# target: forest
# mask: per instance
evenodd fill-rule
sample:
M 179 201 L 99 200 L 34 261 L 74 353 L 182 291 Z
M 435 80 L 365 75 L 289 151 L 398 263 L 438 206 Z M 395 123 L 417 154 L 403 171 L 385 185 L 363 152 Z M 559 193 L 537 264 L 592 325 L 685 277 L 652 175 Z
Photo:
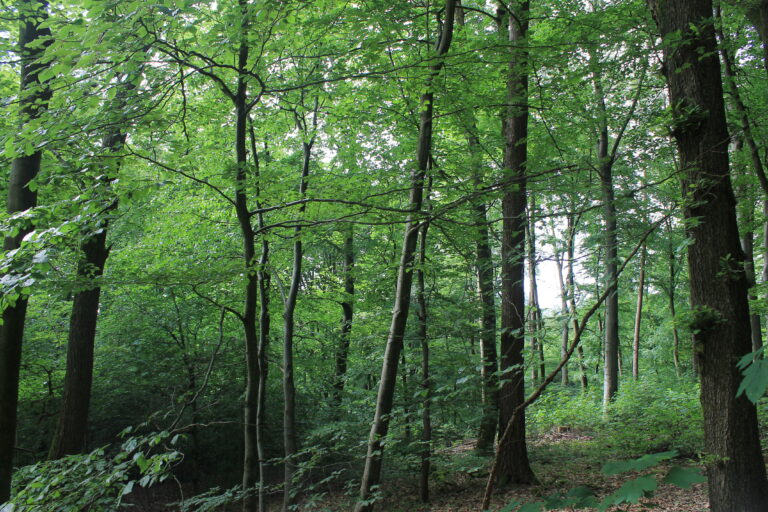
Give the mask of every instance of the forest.
M 2 0 L 0 14 L 0 180 L 4 245 L 0 266 L 0 512 L 215 511 L 660 511 L 764 512 L 768 502 L 765 455 L 768 451 L 768 361 L 763 355 L 768 287 L 768 0 Z

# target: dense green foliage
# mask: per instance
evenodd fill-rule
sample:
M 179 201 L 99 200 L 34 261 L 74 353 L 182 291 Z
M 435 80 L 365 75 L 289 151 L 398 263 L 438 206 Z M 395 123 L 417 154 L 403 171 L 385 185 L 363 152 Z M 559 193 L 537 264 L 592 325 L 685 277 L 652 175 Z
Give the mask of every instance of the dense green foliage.
M 300 495 L 308 508 L 328 492 L 354 494 L 364 457 L 391 313 L 418 134 L 419 101 L 433 62 L 440 7 L 427 2 L 338 1 L 65 0 L 49 4 L 52 39 L 44 58 L 52 99 L 43 117 L 19 128 L 18 61 L 14 54 L 18 10 L 9 5 L 0 19 L 0 94 L 6 114 L 0 120 L 0 163 L 5 170 L 16 156 L 42 151 L 42 172 L 34 181 L 39 207 L 0 219 L 6 235 L 33 226 L 21 249 L 2 255 L 2 307 L 29 296 L 21 372 L 15 510 L 113 510 L 135 489 L 164 481 L 172 472 L 186 491 L 182 510 L 210 510 L 241 499 L 245 357 L 242 310 L 249 273 L 266 272 L 271 322 L 263 438 L 269 469 L 262 479 L 271 494 L 280 492 L 283 457 L 282 341 L 284 305 L 290 284 L 296 236 L 304 245 L 294 341 Z M 698 461 L 703 451 L 702 415 L 690 336 L 702 314 L 688 308 L 685 232 L 671 130 L 672 119 L 659 63 L 660 42 L 643 0 L 589 1 L 532 2 L 528 186 L 543 325 L 526 333 L 543 345 L 543 367 L 550 372 L 561 359 L 562 328 L 588 311 L 604 291 L 600 186 L 595 148 L 603 124 L 614 139 L 622 135 L 614 166 L 620 261 L 645 246 L 648 256 L 641 270 L 638 255 L 627 264 L 619 279 L 621 383 L 608 409 L 602 406 L 603 318 L 599 307 L 582 335 L 583 356 L 568 363 L 571 383 L 553 383 L 527 412 L 530 441 L 562 429 L 590 436 L 582 448 L 603 461 L 663 453 L 653 463 L 680 455 Z M 427 205 L 416 215 L 430 225 L 425 264 L 433 437 L 433 481 L 448 481 L 456 474 L 485 475 L 488 458 L 482 454 L 449 455 L 449 448 L 476 437 L 481 418 L 480 300 L 477 291 L 475 204 L 487 205 L 494 266 L 499 267 L 503 145 L 500 117 L 505 110 L 508 45 L 498 31 L 495 4 L 467 1 L 442 73 L 433 82 L 436 113 Z M 56 425 L 66 367 L 68 328 L 74 294 L 101 287 L 88 439 L 89 453 L 45 462 Z M 414 318 L 408 325 L 386 452 L 385 473 L 389 481 L 410 480 L 417 471 L 421 442 L 421 352 Z M 766 77 L 759 40 L 741 6 L 724 3 L 724 44 L 737 58 L 736 84 L 747 107 L 759 148 L 768 148 Z M 755 204 L 764 200 L 744 147 L 733 144 L 733 173 L 743 233 L 759 233 L 768 220 Z M 270 243 L 267 265 L 243 260 L 243 240 L 235 206 L 237 193 L 247 195 L 256 241 Z M 104 275 L 77 275 L 82 241 L 106 229 L 110 249 Z M 567 258 L 568 219 L 574 226 L 574 311 L 562 306 L 555 259 Z M 239 81 L 248 86 L 247 160 L 239 169 L 235 157 L 235 97 Z M 339 402 L 335 388 L 344 301 L 354 304 L 348 360 Z M 744 357 L 744 391 L 758 403 L 768 386 L 766 360 Z M 632 380 L 632 341 L 640 270 L 646 279 L 639 348 L 640 379 Z M 657 488 L 657 480 L 642 474 L 602 505 L 618 504 Z M 354 296 L 344 291 L 344 243 L 351 230 L 354 242 Z M 599 500 L 576 489 L 545 504 L 599 506 Z M 543 381 L 538 353 L 526 351 L 527 390 Z M 768 310 L 766 282 L 759 277 L 750 306 L 762 318 Z M 684 487 L 698 481 L 693 472 L 672 468 L 666 480 Z M 114 128 L 128 134 L 124 146 L 106 149 L 102 138 Z M 313 143 L 304 193 L 299 189 L 305 144 Z M 546 446 L 530 448 L 535 465 L 553 456 Z M 144 424 L 142 436 L 120 440 L 120 432 Z M 599 110 L 593 82 L 602 82 L 605 111 Z M 753 259 L 758 275 L 768 261 L 759 247 Z M 737 112 L 729 108 L 735 140 L 741 137 Z M 251 49 L 246 67 L 237 63 L 241 45 Z M 615 473 L 646 469 L 627 465 Z M 578 386 L 581 367 L 588 385 Z

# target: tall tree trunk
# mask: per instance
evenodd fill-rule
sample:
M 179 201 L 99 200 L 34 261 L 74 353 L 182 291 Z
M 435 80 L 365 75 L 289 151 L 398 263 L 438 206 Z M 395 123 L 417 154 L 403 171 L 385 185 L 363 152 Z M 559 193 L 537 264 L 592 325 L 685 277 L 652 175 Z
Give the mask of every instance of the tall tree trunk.
M 734 109 L 739 116 L 742 132 L 741 137 L 737 138 L 737 150 L 741 149 L 742 141 L 746 143 L 754 172 L 762 188 L 764 205 L 768 204 L 768 182 L 757 144 L 752 131 L 752 124 L 736 83 L 736 68 L 729 51 L 728 42 L 722 29 L 722 15 L 719 3 L 715 6 L 715 15 L 719 22 L 716 26 L 719 38 L 721 42 L 720 51 L 723 62 L 725 82 L 731 97 Z M 742 234 L 741 243 L 745 258 L 745 270 L 750 290 L 756 285 L 756 277 L 754 259 L 754 245 L 752 224 L 754 219 L 754 204 L 750 198 L 746 198 L 745 210 L 746 216 L 745 222 L 738 224 L 749 226 Z M 758 314 L 750 313 L 752 348 L 757 351 L 762 345 L 761 319 Z M 750 293 L 749 299 L 753 301 L 757 299 L 754 293 Z M 768 238 L 765 238 L 764 245 L 768 254 Z M 768 269 L 768 260 L 764 268 Z M 768 219 L 764 223 L 768 227 Z
M 482 201 L 478 201 L 473 206 L 474 221 L 477 227 L 475 250 L 478 293 L 481 305 L 481 321 L 480 344 L 483 412 L 476 447 L 477 451 L 487 451 L 492 449 L 498 424 L 498 364 L 496 344 L 496 318 L 493 261 L 487 218 L 487 205 Z M 480 159 L 479 142 L 473 131 L 467 138 L 476 178 L 475 184 L 479 189 Z
M 0 504 L 9 500 L 15 447 L 20 363 L 28 298 L 20 295 L 12 305 L 7 305 L 2 313 L 3 322 L 0 328 Z M 39 26 L 47 20 L 47 5 L 46 1 L 20 0 L 18 4 L 20 21 L 19 34 L 19 49 L 21 61 L 20 87 L 21 125 L 36 121 L 47 107 L 51 91 L 39 79 L 39 73 L 48 65 L 38 62 L 50 40 L 50 29 Z M 9 214 L 25 211 L 36 206 L 37 194 L 28 186 L 40 170 L 42 152 L 36 151 L 30 154 L 16 157 L 12 162 L 7 191 L 7 210 Z M 14 236 L 5 236 L 4 251 L 17 249 L 26 235 L 31 231 L 32 227 L 24 227 Z
M 603 245 L 605 257 L 603 281 L 608 293 L 605 303 L 604 327 L 605 331 L 603 400 L 604 408 L 610 403 L 618 389 L 619 359 L 619 336 L 618 255 L 617 220 L 613 180 L 614 155 L 610 152 L 607 113 L 604 92 L 599 71 L 600 62 L 594 62 L 593 82 L 598 113 L 598 142 L 597 149 L 599 174 L 603 207 L 604 236 Z M 597 61 L 597 57 L 591 54 L 591 60 Z
M 249 111 L 246 78 L 249 54 L 247 35 L 249 28 L 249 14 L 246 0 L 239 0 L 239 6 L 242 12 L 241 27 L 241 40 L 238 53 L 238 73 L 237 88 L 232 98 L 235 110 L 236 125 L 235 130 L 236 173 L 235 178 L 235 210 L 243 243 L 243 260 L 245 269 L 245 295 L 243 312 L 240 316 L 244 329 L 246 366 L 246 387 L 244 401 L 244 455 L 242 485 L 244 490 L 251 491 L 260 482 L 258 460 L 258 445 L 256 423 L 258 404 L 258 384 L 260 379 L 259 344 L 256 322 L 258 291 L 258 283 L 255 244 L 256 235 L 251 222 L 252 216 L 248 206 L 247 179 L 247 124 Z M 250 491 L 243 500 L 243 512 L 255 512 L 257 505 L 256 496 Z
M 379 484 L 383 457 L 383 442 L 387 435 L 397 375 L 397 370 L 410 303 L 414 255 L 416 250 L 419 228 L 417 217 L 422 206 L 424 182 L 429 162 L 432 142 L 433 107 L 434 96 L 432 85 L 443 65 L 443 58 L 449 49 L 452 37 L 455 14 L 456 0 L 446 0 L 443 26 L 437 45 L 436 56 L 438 60 L 431 68 L 426 90 L 421 99 L 419 130 L 419 139 L 417 147 L 417 166 L 411 177 L 411 188 L 409 196 L 409 209 L 412 213 L 407 217 L 399 266 L 395 299 L 389 333 L 386 345 L 374 417 L 369 438 L 364 470 L 361 482 L 359 499 L 355 507 L 355 512 L 372 512 L 374 505 L 372 494 L 373 488 Z
M 528 29 L 529 1 L 511 1 L 508 31 L 511 50 L 507 79 L 507 100 L 509 105 L 505 120 L 504 177 L 509 183 L 502 199 L 503 231 L 502 236 L 502 298 L 501 363 L 500 368 L 505 377 L 500 390 L 500 413 L 499 417 L 502 433 L 510 421 L 514 421 L 509 442 L 499 446 L 498 484 L 529 484 L 537 482 L 529 463 L 525 435 L 525 414 L 519 414 L 513 417 L 513 412 L 525 399 L 524 349 L 525 345 L 525 306 L 524 273 L 526 251 L 525 236 L 527 198 L 526 187 L 528 121 Z
M 343 270 L 344 288 L 344 297 L 341 304 L 343 314 L 338 348 L 336 353 L 335 364 L 334 400 L 337 406 L 341 405 L 346 376 L 349 350 L 350 346 L 350 337 L 353 319 L 355 286 L 354 269 L 354 242 L 352 225 L 350 224 L 344 238 L 343 254 L 344 260 Z
M 269 347 L 271 318 L 269 308 L 269 301 L 270 275 L 266 270 L 269 260 L 270 245 L 268 239 L 262 235 L 261 240 L 261 252 L 256 273 L 257 285 L 257 297 L 259 305 L 259 326 L 257 348 L 257 356 L 259 368 L 258 378 L 256 386 L 256 407 L 255 422 L 256 454 L 258 458 L 259 477 L 258 496 L 258 512 L 266 512 L 266 478 L 268 454 L 264 441 L 264 426 L 267 404 L 266 400 L 269 364 L 267 356 Z M 257 208 L 261 209 L 261 174 L 255 134 L 252 122 L 249 123 L 252 157 L 255 169 Z M 259 230 L 263 232 L 265 221 L 263 214 L 260 210 L 257 216 Z M 266 142 L 264 151 L 268 153 Z
M 554 259 L 556 264 L 558 281 L 561 301 L 561 313 L 563 317 L 561 324 L 561 334 L 560 353 L 562 359 L 568 349 L 569 341 L 569 328 L 570 324 L 569 311 L 569 307 L 567 297 L 567 292 L 563 272 L 563 252 L 561 247 L 555 247 Z M 570 382 L 569 377 L 568 365 L 566 363 L 561 370 L 561 382 L 563 386 L 568 386 Z M 552 234 L 556 239 L 556 233 L 554 223 L 552 226 Z
M 423 396 L 422 405 L 422 424 L 420 458 L 420 498 L 423 503 L 428 503 L 430 499 L 429 486 L 429 479 L 431 468 L 431 449 L 432 437 L 431 408 L 432 390 L 430 373 L 429 342 L 427 335 L 427 305 L 425 289 L 426 242 L 429 223 L 424 221 L 420 230 L 416 297 L 418 322 L 416 332 L 416 336 L 419 342 L 421 350 L 421 384 Z M 431 187 L 431 177 L 429 183 L 427 194 L 427 201 L 429 201 L 429 191 Z
M 543 356 L 543 340 L 540 336 L 542 331 L 542 320 L 538 297 L 536 248 L 535 250 L 536 231 L 534 217 L 536 208 L 535 200 L 531 198 L 528 211 L 528 218 L 526 228 L 527 252 L 529 283 L 529 296 L 528 319 L 529 331 L 531 339 L 531 352 L 532 368 L 531 377 L 534 382 L 539 380 L 539 375 L 542 380 L 546 377 Z
M 57 459 L 67 455 L 83 452 L 86 448 L 88 419 L 93 373 L 94 347 L 98 316 L 101 286 L 93 282 L 102 276 L 109 253 L 106 241 L 110 216 L 118 207 L 117 197 L 110 197 L 112 181 L 116 179 L 121 163 L 119 157 L 111 167 L 108 160 L 113 160 L 126 141 L 125 124 L 121 122 L 102 138 L 102 148 L 107 154 L 102 163 L 102 177 L 97 178 L 108 203 L 103 211 L 104 216 L 81 243 L 80 250 L 81 254 L 77 269 L 77 285 L 81 288 L 75 294 L 71 312 L 68 336 L 66 369 L 62 402 L 56 428 L 49 451 L 49 458 Z M 125 105 L 125 93 L 134 87 L 127 76 L 116 94 L 115 110 L 119 117 Z
M 297 467 L 296 459 L 298 448 L 296 429 L 295 388 L 294 376 L 293 347 L 294 329 L 295 325 L 294 316 L 302 274 L 303 246 L 301 237 L 302 228 L 300 224 L 294 229 L 293 261 L 291 279 L 284 307 L 283 386 L 284 400 L 283 429 L 284 454 L 285 458 L 284 473 L 283 512 L 289 512 L 292 508 L 297 497 L 293 487 L 293 482 Z M 299 195 L 302 199 L 306 195 L 311 158 L 311 154 L 315 139 L 315 130 L 317 126 L 318 104 L 316 99 L 312 119 L 311 135 L 305 117 L 296 114 L 298 128 L 309 142 L 302 142 L 303 161 L 299 189 Z M 299 208 L 299 219 L 304 214 L 306 205 L 302 204 Z
M 664 47 L 664 57 L 674 123 L 673 134 L 677 142 L 681 163 L 685 219 L 696 220 L 688 225 L 688 234 L 693 242 L 689 247 L 689 268 L 694 334 L 694 347 L 699 363 L 706 452 L 710 455 L 707 467 L 710 509 L 714 512 L 763 510 L 768 499 L 768 484 L 761 450 L 755 405 L 744 396 L 735 398 L 742 379 L 736 365 L 737 361 L 750 351 L 750 327 L 747 297 L 748 289 L 738 235 L 734 197 L 729 176 L 728 141 L 721 77 L 712 19 L 712 3 L 708 0 L 693 2 L 682 0 L 649 0 L 651 10 L 664 38 L 674 35 L 675 48 Z
M 575 272 L 575 254 L 576 234 L 577 224 L 580 217 L 573 213 L 573 204 L 571 201 L 571 210 L 568 215 L 567 224 L 566 252 L 568 259 L 565 285 L 567 292 L 567 299 L 573 332 L 576 333 L 578 329 L 578 323 L 576 303 Z M 582 345 L 578 344 L 577 350 L 581 389 L 585 391 L 588 386 L 587 374 L 584 359 L 584 353 Z
M 643 304 L 645 284 L 645 265 L 647 254 L 646 246 L 644 245 L 641 250 L 641 255 L 639 265 L 638 292 L 633 335 L 633 356 L 632 373 L 634 381 L 639 379 L 639 362 L 640 340 L 641 324 Z

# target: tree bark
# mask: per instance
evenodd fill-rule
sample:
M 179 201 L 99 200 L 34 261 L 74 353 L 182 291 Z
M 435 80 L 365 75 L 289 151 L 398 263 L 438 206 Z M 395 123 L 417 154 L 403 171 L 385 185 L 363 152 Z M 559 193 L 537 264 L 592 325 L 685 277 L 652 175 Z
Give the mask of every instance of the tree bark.
M 426 242 L 429 225 L 428 221 L 424 222 L 420 230 L 416 297 L 418 322 L 416 332 L 416 336 L 421 349 L 421 384 L 423 396 L 422 405 L 422 423 L 420 461 L 420 498 L 423 503 L 430 502 L 429 481 L 431 466 L 431 449 L 432 437 L 431 408 L 432 390 L 430 373 L 429 342 L 427 335 L 427 325 L 428 315 L 425 288 Z M 426 197 L 429 201 L 429 190 Z
M 444 25 L 437 46 L 436 56 L 438 60 L 431 68 L 426 92 L 422 95 L 419 128 L 419 139 L 417 147 L 417 166 L 411 177 L 411 187 L 409 197 L 409 209 L 412 213 L 408 215 L 405 225 L 404 237 L 398 270 L 397 286 L 389 333 L 386 345 L 374 416 L 369 438 L 367 452 L 358 501 L 355 507 L 355 512 L 371 512 L 374 507 L 375 498 L 372 494 L 374 487 L 379 484 L 383 458 L 383 442 L 387 435 L 396 381 L 399 358 L 403 345 L 403 340 L 410 303 L 414 257 L 416 249 L 419 229 L 417 218 L 423 202 L 424 182 L 431 152 L 434 96 L 432 85 L 443 65 L 443 58 L 449 49 L 452 38 L 456 4 L 456 0 L 446 0 L 444 15 Z
M 598 113 L 598 140 L 597 149 L 599 174 L 603 207 L 604 236 L 603 245 L 605 257 L 603 280 L 608 293 L 605 304 L 604 328 L 605 332 L 604 347 L 604 368 L 603 401 L 604 408 L 608 407 L 618 389 L 619 359 L 619 332 L 618 258 L 617 216 L 613 180 L 613 171 L 614 157 L 610 152 L 607 113 L 604 93 L 599 72 L 595 71 L 592 76 Z M 592 55 L 590 60 L 597 60 Z M 596 61 L 594 66 L 600 66 Z
M 481 307 L 481 323 L 480 342 L 482 393 L 482 417 L 476 447 L 477 451 L 487 451 L 492 449 L 497 429 L 498 405 L 498 364 L 496 344 L 496 318 L 493 261 L 487 218 L 487 205 L 479 200 L 473 207 L 474 221 L 477 227 L 475 248 L 477 283 Z M 473 131 L 468 137 L 468 144 L 475 172 L 475 186 L 480 187 L 480 165 L 479 142 Z
M 20 295 L 12 305 L 6 305 L 2 313 L 4 323 L 0 327 L 0 504 L 9 500 L 15 447 L 20 363 L 28 299 Z M 19 36 L 19 50 L 21 62 L 20 84 L 21 124 L 33 122 L 40 117 L 46 108 L 51 94 L 45 83 L 39 81 L 39 74 L 47 65 L 38 61 L 49 43 L 51 34 L 49 29 L 40 26 L 47 18 L 47 1 L 22 0 L 18 2 L 20 19 Z M 8 185 L 7 210 L 9 214 L 25 211 L 37 205 L 37 194 L 28 185 L 37 176 L 41 165 L 41 151 L 36 151 L 30 154 L 16 157 L 12 162 Z M 22 227 L 15 236 L 5 236 L 4 250 L 9 251 L 19 248 L 24 237 L 31 231 L 32 227 Z
M 638 291 L 633 336 L 633 358 L 632 371 L 633 379 L 637 381 L 639 378 L 639 362 L 640 340 L 640 334 L 642 314 L 645 285 L 645 265 L 647 254 L 646 246 L 643 246 L 639 263 Z
M 259 368 L 259 372 L 257 376 L 256 397 L 255 433 L 259 472 L 258 507 L 258 512 L 266 512 L 266 478 L 268 454 L 264 441 L 264 426 L 267 404 L 266 400 L 269 364 L 267 356 L 269 347 L 271 318 L 269 308 L 270 298 L 269 294 L 270 282 L 270 275 L 267 269 L 269 258 L 270 246 L 267 237 L 261 237 L 261 252 L 256 273 L 257 285 L 257 298 L 259 305 L 259 326 L 257 348 L 257 357 Z M 260 210 L 262 206 L 260 178 L 261 174 L 260 165 L 256 143 L 256 137 L 252 122 L 249 123 L 252 158 L 254 163 L 256 182 L 256 205 Z M 265 226 L 264 214 L 260 211 L 257 215 L 259 229 L 263 230 Z M 268 153 L 267 144 L 264 151 Z
M 294 230 L 294 236 L 293 259 L 291 280 L 284 306 L 283 387 L 284 399 L 283 430 L 284 452 L 285 459 L 284 472 L 283 512 L 289 512 L 292 508 L 297 497 L 293 490 L 294 478 L 297 468 L 296 458 L 298 450 L 298 446 L 296 430 L 295 388 L 293 354 L 293 341 L 295 324 L 294 316 L 301 279 L 303 255 L 303 246 L 301 236 L 302 228 L 299 224 Z M 297 121 L 300 130 L 305 136 L 309 136 L 309 142 L 302 142 L 303 161 L 299 189 L 299 195 L 302 199 L 306 195 L 311 158 L 311 153 L 315 138 L 314 133 L 317 123 L 317 103 L 316 101 L 312 121 L 312 134 L 307 133 L 306 121 L 297 114 Z M 299 208 L 299 218 L 303 215 L 306 207 L 303 203 Z
M 67 357 L 62 403 L 56 428 L 49 451 L 49 458 L 57 459 L 67 455 L 81 453 L 86 449 L 88 418 L 93 372 L 94 347 L 98 317 L 101 286 L 93 282 L 102 276 L 109 253 L 106 241 L 110 217 L 119 205 L 116 197 L 110 197 L 112 182 L 117 176 L 121 163 L 119 157 L 112 166 L 105 160 L 101 167 L 102 177 L 97 179 L 108 202 L 103 211 L 104 216 L 99 225 L 91 229 L 92 233 L 87 234 L 80 247 L 81 259 L 77 268 L 77 286 L 82 288 L 75 293 L 71 314 L 68 336 Z M 123 121 L 102 138 L 102 149 L 108 154 L 105 158 L 114 160 L 127 139 Z M 134 87 L 126 76 L 117 93 L 114 110 L 121 118 L 127 91 Z
M 755 405 L 744 396 L 735 398 L 742 377 L 736 366 L 737 361 L 750 351 L 750 329 L 747 285 L 737 227 L 734 196 L 729 176 L 728 141 L 721 77 L 712 18 L 712 3 L 708 0 L 693 2 L 682 0 L 649 0 L 651 10 L 663 36 L 667 39 L 674 33 L 675 48 L 664 47 L 665 68 L 673 114 L 673 134 L 676 140 L 681 161 L 684 214 L 692 243 L 689 247 L 689 268 L 695 351 L 701 379 L 701 400 L 704 416 L 705 445 L 709 462 L 707 466 L 710 509 L 714 512 L 763 510 L 768 499 L 768 484 L 761 451 Z
M 536 233 L 535 222 L 533 218 L 536 209 L 535 200 L 531 198 L 528 211 L 528 220 L 526 228 L 527 242 L 527 254 L 529 273 L 529 301 L 528 314 L 529 331 L 531 339 L 531 352 L 532 368 L 531 377 L 534 382 L 544 378 L 546 374 L 543 353 L 543 339 L 541 335 L 543 329 L 541 312 L 538 297 L 536 251 L 535 247 Z
M 528 120 L 528 29 L 529 1 L 523 0 L 511 2 L 510 9 L 515 15 L 509 15 L 508 33 L 511 46 L 507 79 L 507 100 L 509 105 L 505 120 L 505 144 L 503 168 L 504 177 L 509 183 L 502 199 L 503 232 L 502 237 L 502 302 L 501 361 L 500 368 L 504 376 L 500 391 L 500 412 L 499 419 L 502 430 L 513 419 L 514 411 L 525 399 L 524 349 L 525 345 L 525 306 L 524 273 L 526 252 L 525 235 L 527 201 L 526 184 Z M 525 437 L 525 414 L 519 414 L 514 417 L 509 442 L 499 446 L 498 482 L 500 486 L 508 484 L 530 484 L 536 482 L 536 478 L 530 466 Z
M 340 304 L 343 312 L 338 350 L 337 348 L 334 389 L 334 399 L 337 406 L 341 405 L 346 376 L 350 343 L 350 337 L 353 319 L 355 286 L 354 269 L 354 242 L 352 225 L 350 225 L 344 239 L 343 253 L 344 261 L 343 267 L 344 291 L 344 297 Z
M 739 116 L 742 130 L 741 136 L 737 140 L 737 150 L 742 148 L 742 141 L 746 143 L 753 169 L 763 192 L 763 201 L 765 205 L 768 200 L 768 182 L 757 144 L 752 131 L 752 126 L 746 106 L 743 101 L 736 83 L 736 68 L 730 54 L 726 38 L 722 28 L 722 15 L 719 3 L 715 8 L 715 15 L 718 21 L 717 28 L 717 35 L 721 41 L 720 50 L 723 62 L 725 82 L 732 99 L 733 108 Z M 754 220 L 754 204 L 751 198 L 746 198 L 745 210 L 746 216 L 745 222 L 738 223 L 747 226 L 742 235 L 741 242 L 745 257 L 745 270 L 750 290 L 756 286 L 756 277 L 754 259 L 754 241 L 752 224 Z M 762 346 L 761 315 L 750 312 L 751 336 L 753 350 L 757 350 Z M 750 291 L 749 300 L 753 302 L 757 299 L 756 295 Z M 763 243 L 768 251 L 768 238 Z M 768 270 L 768 261 L 764 267 Z M 768 219 L 764 223 L 768 227 Z
M 240 316 L 244 329 L 246 366 L 246 387 L 244 401 L 244 454 L 242 486 L 245 491 L 250 491 L 260 482 L 258 460 L 258 445 L 256 423 L 258 404 L 258 385 L 260 378 L 259 344 L 256 322 L 257 314 L 258 284 L 255 243 L 256 237 L 248 205 L 247 184 L 247 154 L 246 147 L 247 139 L 248 103 L 246 75 L 249 55 L 249 49 L 246 36 L 249 30 L 249 20 L 247 0 L 239 0 L 238 4 L 242 12 L 241 29 L 241 40 L 238 53 L 238 71 L 237 88 L 232 99 L 235 110 L 236 129 L 235 136 L 236 169 L 235 182 L 235 209 L 243 243 L 243 258 L 245 270 L 245 295 L 243 312 Z M 243 512 L 252 512 L 256 510 L 257 500 L 253 493 L 249 492 L 243 500 Z

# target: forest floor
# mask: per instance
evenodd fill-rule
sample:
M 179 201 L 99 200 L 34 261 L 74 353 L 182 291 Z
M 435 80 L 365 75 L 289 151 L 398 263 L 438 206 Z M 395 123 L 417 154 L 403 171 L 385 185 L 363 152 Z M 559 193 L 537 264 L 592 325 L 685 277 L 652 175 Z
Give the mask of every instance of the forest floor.
M 499 512 L 513 512 L 518 508 L 508 506 L 511 502 L 534 503 L 556 493 L 565 493 L 578 486 L 588 487 L 596 497 L 601 498 L 613 492 L 636 474 L 607 476 L 600 471 L 605 461 L 605 453 L 597 450 L 590 434 L 564 428 L 556 428 L 529 441 L 532 466 L 539 480 L 539 485 L 510 487 L 495 493 L 491 510 Z M 473 439 L 437 451 L 435 455 L 434 473 L 431 483 L 431 503 L 423 504 L 418 499 L 418 462 L 411 468 L 384 469 L 386 474 L 400 471 L 402 476 L 388 479 L 382 486 L 383 495 L 377 508 L 383 512 L 472 512 L 479 511 L 488 474 L 490 457 L 475 453 Z M 632 512 L 651 510 L 665 512 L 700 512 L 709 510 L 705 484 L 696 484 L 686 490 L 667 484 L 660 484 L 651 498 L 643 499 L 637 504 L 614 507 L 608 510 Z M 353 497 L 339 487 L 330 487 L 304 499 L 298 510 L 309 512 L 345 512 L 352 509 Z M 167 503 L 178 500 L 177 493 L 168 488 L 154 490 L 136 498 L 133 509 L 137 512 L 155 512 L 177 509 L 167 507 Z M 676 460 L 660 464 L 642 473 L 664 476 L 672 465 L 691 466 L 696 463 L 689 460 Z M 268 510 L 280 510 L 280 502 L 277 498 Z M 581 509 L 564 508 L 559 512 L 570 512 Z M 240 510 L 239 506 L 232 506 L 224 510 Z
M 565 493 L 578 486 L 586 486 L 599 498 L 614 492 L 627 480 L 637 475 L 625 475 L 606 476 L 600 471 L 605 461 L 604 454 L 596 451 L 590 435 L 568 429 L 557 428 L 529 441 L 533 469 L 539 480 L 539 485 L 509 488 L 495 493 L 492 507 L 494 511 L 513 512 L 517 507 L 504 508 L 515 500 L 521 503 L 541 502 L 544 497 L 557 493 Z M 450 448 L 439 451 L 431 491 L 431 504 L 423 504 L 418 501 L 418 478 L 413 476 L 387 481 L 383 486 L 383 496 L 378 509 L 387 512 L 479 512 L 488 473 L 489 458 L 477 455 L 474 451 L 474 441 L 467 441 Z M 614 507 L 609 510 L 633 512 L 648 510 L 667 512 L 700 512 L 709 510 L 705 484 L 696 484 L 686 490 L 667 484 L 660 484 L 653 496 L 637 504 Z M 349 497 L 337 492 L 307 505 L 302 510 L 321 512 L 350 511 L 352 503 Z M 690 466 L 696 464 L 688 460 L 676 460 L 661 464 L 643 473 L 663 476 L 672 465 Z M 577 510 L 572 508 L 556 509 L 563 512 Z

